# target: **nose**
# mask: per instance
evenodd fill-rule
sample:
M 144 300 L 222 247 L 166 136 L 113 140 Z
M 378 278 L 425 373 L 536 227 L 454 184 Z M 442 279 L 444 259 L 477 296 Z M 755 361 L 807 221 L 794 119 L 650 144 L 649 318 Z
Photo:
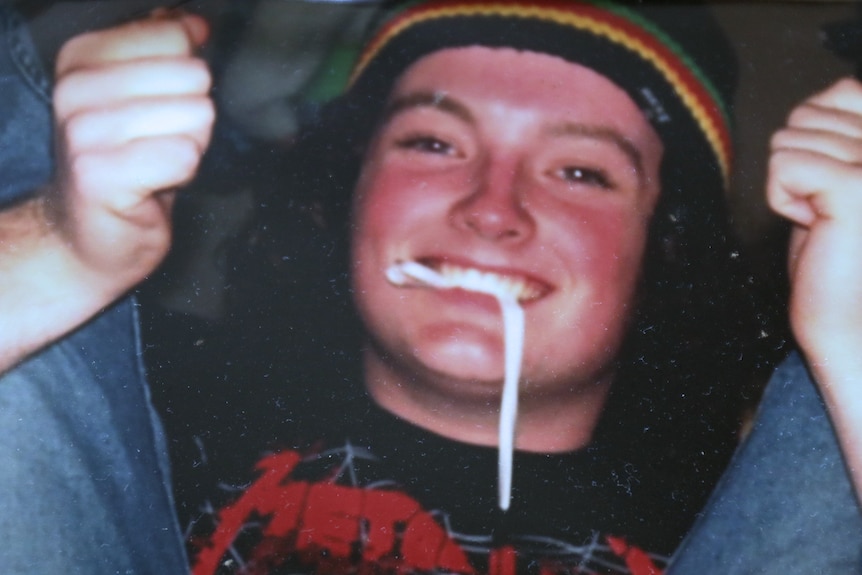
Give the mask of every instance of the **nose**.
M 474 170 L 466 187 L 467 193 L 453 205 L 450 216 L 455 226 L 468 231 L 488 240 L 516 243 L 530 237 L 535 229 L 535 222 L 526 203 L 527 182 L 517 161 L 506 161 L 501 158 L 488 158 Z

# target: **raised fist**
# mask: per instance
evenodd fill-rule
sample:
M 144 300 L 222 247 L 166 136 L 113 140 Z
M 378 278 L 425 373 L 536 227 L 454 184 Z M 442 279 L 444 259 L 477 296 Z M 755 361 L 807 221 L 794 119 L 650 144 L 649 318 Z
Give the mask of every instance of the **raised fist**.
M 775 134 L 771 144 L 772 152 L 769 171 L 768 196 L 772 208 L 795 224 L 789 262 L 792 291 L 790 318 L 798 342 L 811 363 L 818 365 L 845 361 L 860 355 L 862 347 L 862 84 L 847 78 L 809 99 L 792 111 L 786 127 Z
M 54 99 L 57 135 L 57 175 L 47 200 L 49 218 L 83 265 L 112 285 L 110 291 L 125 291 L 154 269 L 165 255 L 170 245 L 170 210 L 176 188 L 192 179 L 208 144 L 214 117 L 213 105 L 208 95 L 211 80 L 207 65 L 194 54 L 209 34 L 205 20 L 193 15 L 164 13 L 116 27 L 75 37 L 66 44 L 58 55 Z

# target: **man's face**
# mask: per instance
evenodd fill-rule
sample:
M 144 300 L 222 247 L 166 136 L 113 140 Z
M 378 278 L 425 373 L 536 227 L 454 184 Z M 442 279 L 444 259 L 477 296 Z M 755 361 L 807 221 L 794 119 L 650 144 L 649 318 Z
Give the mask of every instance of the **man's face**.
M 628 325 L 639 276 L 649 222 L 658 196 L 662 145 L 656 133 L 627 94 L 597 72 L 545 54 L 473 47 L 440 51 L 421 59 L 409 68 L 394 87 L 387 114 L 370 145 L 355 194 L 352 246 L 354 296 L 373 344 L 367 359 L 443 395 L 484 400 L 499 396 L 504 370 L 504 345 L 501 313 L 493 297 L 455 290 L 397 287 L 387 282 L 385 271 L 394 263 L 414 259 L 449 275 L 477 271 L 506 281 L 521 299 L 526 315 L 522 402 L 581 391 L 606 381 Z

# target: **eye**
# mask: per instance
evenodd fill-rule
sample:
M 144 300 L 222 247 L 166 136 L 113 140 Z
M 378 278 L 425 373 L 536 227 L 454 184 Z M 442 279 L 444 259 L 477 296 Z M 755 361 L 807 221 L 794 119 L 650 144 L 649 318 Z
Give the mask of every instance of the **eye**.
M 603 170 L 574 166 L 567 166 L 557 170 L 556 176 L 569 183 L 576 184 L 582 184 L 609 190 L 615 189 L 615 185 Z
M 454 146 L 444 141 L 432 136 L 426 135 L 413 135 L 397 140 L 396 145 L 400 148 L 425 153 L 451 156 L 455 156 L 457 152 Z

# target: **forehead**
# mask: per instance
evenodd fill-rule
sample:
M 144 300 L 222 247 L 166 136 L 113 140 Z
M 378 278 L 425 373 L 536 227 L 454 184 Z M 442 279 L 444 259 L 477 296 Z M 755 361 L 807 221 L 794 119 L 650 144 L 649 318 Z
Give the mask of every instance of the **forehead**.
M 390 101 L 399 101 L 417 94 L 438 94 L 441 101 L 455 101 L 463 106 L 462 112 L 475 122 L 485 119 L 495 121 L 543 123 L 572 123 L 613 130 L 639 147 L 654 148 L 660 153 L 662 147 L 659 137 L 639 108 L 626 92 L 606 77 L 589 68 L 548 54 L 504 48 L 492 48 L 476 46 L 441 50 L 426 56 L 411 65 L 397 81 L 390 95 Z

